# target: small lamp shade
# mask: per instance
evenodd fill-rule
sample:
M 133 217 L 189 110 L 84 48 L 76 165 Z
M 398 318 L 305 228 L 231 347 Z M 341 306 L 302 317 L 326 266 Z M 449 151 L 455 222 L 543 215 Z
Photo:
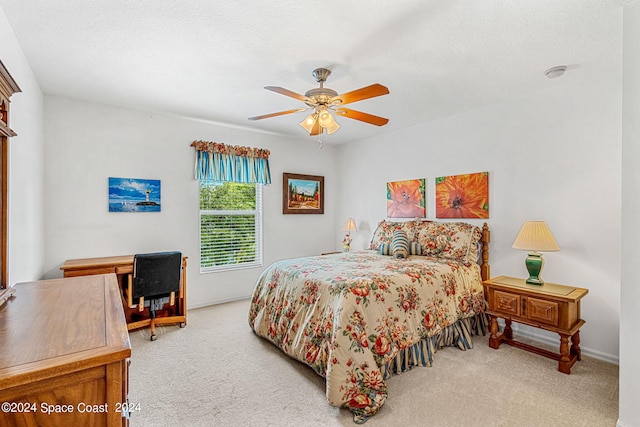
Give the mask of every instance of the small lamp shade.
M 320 126 L 327 128 L 332 126 L 335 122 L 333 115 L 327 110 L 325 109 L 326 110 L 322 110 L 319 114 L 318 119 Z
M 513 248 L 527 250 L 531 251 L 525 261 L 525 264 L 529 273 L 529 277 L 525 282 L 529 284 L 541 285 L 545 283 L 540 276 L 544 264 L 544 260 L 540 251 L 558 251 L 560 249 L 554 237 L 549 228 L 544 221 L 525 221 L 512 246 Z
M 340 125 L 336 122 L 334 121 L 332 125 L 324 128 L 326 129 L 328 134 L 331 134 L 337 131 L 340 127 Z
M 352 231 L 357 231 L 357 229 L 355 221 L 353 218 L 348 218 L 345 223 L 343 229 L 343 231 L 347 231 L 349 233 Z
M 299 123 L 307 132 L 311 133 L 314 126 L 316 122 L 317 116 L 318 115 L 314 113 L 306 117 L 303 121 Z

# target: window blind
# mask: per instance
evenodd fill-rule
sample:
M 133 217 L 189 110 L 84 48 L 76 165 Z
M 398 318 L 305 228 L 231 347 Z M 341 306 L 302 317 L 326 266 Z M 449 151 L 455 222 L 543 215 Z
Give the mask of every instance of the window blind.
M 263 264 L 262 247 L 262 185 L 227 182 L 200 181 L 200 266 L 202 272 L 258 266 Z

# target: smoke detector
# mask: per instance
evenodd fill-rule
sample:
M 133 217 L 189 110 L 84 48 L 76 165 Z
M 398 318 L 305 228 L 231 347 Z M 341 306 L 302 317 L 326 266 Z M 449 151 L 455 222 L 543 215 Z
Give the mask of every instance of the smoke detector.
M 567 66 L 555 66 L 545 71 L 544 74 L 550 79 L 559 77 L 563 75 L 567 69 Z

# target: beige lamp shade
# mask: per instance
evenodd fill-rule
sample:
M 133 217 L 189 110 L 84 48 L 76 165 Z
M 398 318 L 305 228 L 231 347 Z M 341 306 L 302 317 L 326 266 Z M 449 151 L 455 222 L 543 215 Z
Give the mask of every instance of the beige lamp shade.
M 534 251 L 558 251 L 560 249 L 554 237 L 549 228 L 543 220 L 536 220 L 534 221 L 526 221 L 523 225 L 512 246 L 513 248 L 518 249 Z
M 348 218 L 345 223 L 343 229 L 343 231 L 349 232 L 349 233 L 353 231 L 357 231 L 357 229 L 355 221 L 353 218 Z

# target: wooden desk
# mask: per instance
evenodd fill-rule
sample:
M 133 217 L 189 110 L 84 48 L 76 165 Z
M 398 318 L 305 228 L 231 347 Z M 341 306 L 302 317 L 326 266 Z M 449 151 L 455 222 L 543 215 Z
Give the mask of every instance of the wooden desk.
M 116 256 L 67 260 L 60 268 L 63 272 L 64 277 L 72 277 L 111 273 L 115 273 L 120 287 L 125 316 L 129 330 L 149 326 L 149 311 L 146 307 L 141 313 L 137 307 L 129 307 L 126 292 L 128 275 L 133 274 L 133 265 L 134 255 L 126 255 L 124 256 Z M 185 255 L 182 259 L 182 270 L 179 294 L 175 306 L 168 306 L 164 309 L 157 311 L 156 324 L 177 323 L 182 327 L 186 326 L 186 311 L 187 279 L 186 274 L 187 258 Z
M 580 318 L 580 300 L 588 293 L 587 289 L 568 286 L 546 282 L 542 285 L 535 285 L 527 284 L 525 279 L 503 276 L 499 276 L 483 282 L 485 298 L 488 304 L 487 314 L 491 317 L 489 346 L 497 350 L 502 342 L 551 358 L 558 361 L 558 370 L 569 375 L 571 368 L 581 357 L 579 329 L 584 325 L 585 321 Z M 560 343 L 559 354 L 514 340 L 511 325 L 512 321 L 558 333 L 560 337 Z M 498 317 L 505 319 L 505 327 L 503 332 L 499 333 L 497 321 Z
M 67 260 L 60 268 L 63 271 L 64 277 L 70 277 L 92 275 L 101 274 L 114 273 L 118 276 L 122 276 L 133 272 L 133 261 L 134 255 L 126 255 L 124 256 L 115 256 L 94 258 L 76 259 Z
M 0 412 L 0 426 L 127 426 L 128 359 L 132 353 L 115 275 L 97 275 L 89 277 L 47 280 L 14 285 L 15 293 L 0 310 L 0 402 L 3 406 Z

